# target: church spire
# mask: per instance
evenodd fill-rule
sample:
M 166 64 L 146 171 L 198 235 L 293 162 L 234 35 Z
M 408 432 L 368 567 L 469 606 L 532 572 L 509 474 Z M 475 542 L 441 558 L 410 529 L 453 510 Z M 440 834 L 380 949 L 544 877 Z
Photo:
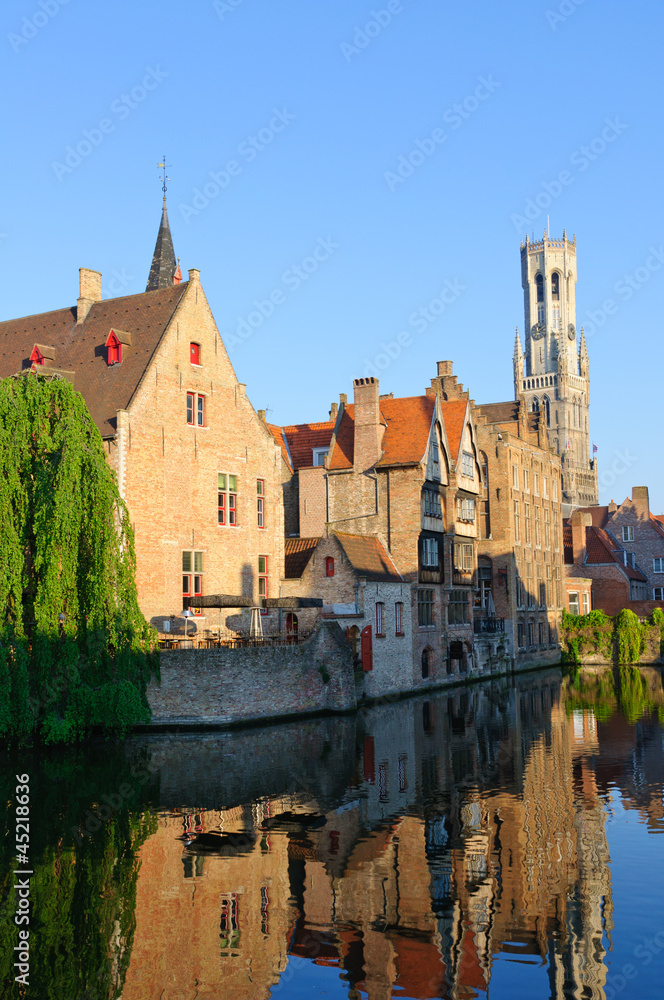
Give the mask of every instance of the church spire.
M 166 205 L 166 200 L 164 196 L 161 220 L 147 284 L 146 291 L 154 290 L 171 286 L 176 269 L 176 262 Z
M 164 171 L 162 179 L 163 202 L 162 215 L 146 289 L 146 291 L 154 290 L 171 286 L 174 282 L 174 277 L 179 266 L 176 262 L 166 205 L 167 181 L 171 179 L 166 175 L 167 164 L 165 155 L 162 161 L 159 165 Z

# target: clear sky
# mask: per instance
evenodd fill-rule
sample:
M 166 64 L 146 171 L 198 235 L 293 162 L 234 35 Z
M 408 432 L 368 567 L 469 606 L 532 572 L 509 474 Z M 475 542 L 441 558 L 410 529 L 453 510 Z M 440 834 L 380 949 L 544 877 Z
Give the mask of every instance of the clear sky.
M 188 3 L 64 0 L 13 0 L 0 11 L 5 152 L 0 165 L 4 195 L 0 216 L 4 319 L 75 303 L 80 265 L 102 271 L 104 295 L 131 294 L 145 288 L 162 206 L 158 164 L 165 152 L 171 165 L 168 204 L 175 248 L 184 270 L 196 266 L 235 366 L 252 402 L 278 424 L 326 419 L 330 404 L 373 364 L 380 367 L 381 392 L 421 394 L 441 359 L 453 359 L 455 372 L 478 402 L 511 399 L 514 326 L 524 327 L 518 243 L 528 229 L 541 237 L 549 214 L 551 235 L 577 233 L 577 323 L 586 325 L 591 366 L 591 435 L 598 448 L 602 502 L 624 499 L 634 485 L 649 485 L 652 509 L 663 513 L 661 310 L 656 306 L 664 286 L 662 63 L 663 6 L 653 0 L 519 0 L 447 4 L 437 0 L 317 0 L 192 0 Z M 444 289 L 447 302 L 437 317 L 427 307 Z

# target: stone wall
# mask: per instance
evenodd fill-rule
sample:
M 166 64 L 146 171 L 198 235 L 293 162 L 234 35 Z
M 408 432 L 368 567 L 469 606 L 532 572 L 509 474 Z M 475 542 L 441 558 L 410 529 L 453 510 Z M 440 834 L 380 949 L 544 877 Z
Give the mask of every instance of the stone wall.
M 311 637 L 300 645 L 279 647 L 266 646 L 243 649 L 218 648 L 164 651 L 161 655 L 161 683 L 151 682 L 147 692 L 154 726 L 195 725 L 222 725 L 322 711 L 344 711 L 356 707 L 352 652 L 337 622 L 320 622 Z

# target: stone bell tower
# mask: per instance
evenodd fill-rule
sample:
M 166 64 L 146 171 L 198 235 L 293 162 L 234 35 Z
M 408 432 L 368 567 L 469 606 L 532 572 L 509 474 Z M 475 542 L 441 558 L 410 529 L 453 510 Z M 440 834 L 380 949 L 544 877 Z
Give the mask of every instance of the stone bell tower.
M 515 399 L 523 401 L 529 411 L 538 411 L 546 421 L 551 445 L 561 457 L 563 512 L 566 517 L 574 507 L 598 504 L 597 466 L 590 454 L 589 419 L 589 360 L 583 329 L 577 343 L 575 289 L 577 277 L 575 237 L 570 241 L 564 231 L 562 239 L 551 239 L 545 229 L 542 241 L 530 242 L 527 235 L 521 246 L 521 264 L 525 319 L 525 354 L 517 331 L 514 356 Z

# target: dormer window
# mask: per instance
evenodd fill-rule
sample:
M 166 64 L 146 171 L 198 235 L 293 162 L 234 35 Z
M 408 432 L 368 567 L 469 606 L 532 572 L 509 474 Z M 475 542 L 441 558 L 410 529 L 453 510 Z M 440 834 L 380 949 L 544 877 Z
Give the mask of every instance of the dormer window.
M 123 346 L 130 346 L 132 342 L 131 334 L 127 332 L 116 329 L 111 329 L 105 345 L 107 349 L 107 363 L 109 366 L 121 363 L 123 359 Z
M 106 342 L 107 354 L 107 363 L 109 366 L 121 363 L 122 361 L 122 345 L 112 330 Z
M 55 358 L 55 348 L 51 346 L 42 344 L 35 343 L 29 360 L 32 365 L 45 365 L 47 361 L 54 362 Z
M 190 364 L 199 366 L 201 363 L 200 359 L 201 355 L 201 351 L 200 344 L 191 341 L 190 346 Z

